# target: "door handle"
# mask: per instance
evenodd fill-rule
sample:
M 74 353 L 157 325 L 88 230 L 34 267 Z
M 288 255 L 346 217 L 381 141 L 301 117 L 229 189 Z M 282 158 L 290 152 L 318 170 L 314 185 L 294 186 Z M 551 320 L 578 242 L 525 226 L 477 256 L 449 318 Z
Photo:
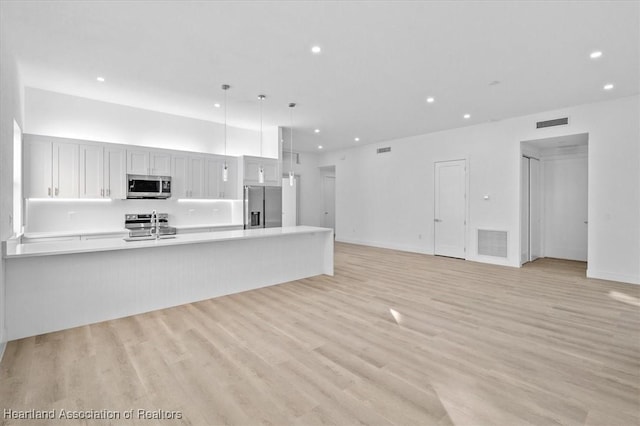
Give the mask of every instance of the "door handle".
M 588 224 L 588 221 L 584 221 L 584 224 Z
M 435 217 L 434 222 L 442 222 L 442 220 L 437 218 L 436 219 Z

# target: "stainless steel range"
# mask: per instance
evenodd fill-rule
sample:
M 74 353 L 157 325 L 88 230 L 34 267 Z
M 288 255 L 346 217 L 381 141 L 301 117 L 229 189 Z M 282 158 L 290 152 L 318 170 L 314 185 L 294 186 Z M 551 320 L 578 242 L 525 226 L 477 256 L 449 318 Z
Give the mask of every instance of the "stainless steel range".
M 168 213 L 158 213 L 154 210 L 151 214 L 125 214 L 125 228 L 129 230 L 129 237 L 124 239 L 127 241 L 132 241 L 148 239 L 170 238 L 174 238 L 176 233 L 176 228 L 168 225 Z

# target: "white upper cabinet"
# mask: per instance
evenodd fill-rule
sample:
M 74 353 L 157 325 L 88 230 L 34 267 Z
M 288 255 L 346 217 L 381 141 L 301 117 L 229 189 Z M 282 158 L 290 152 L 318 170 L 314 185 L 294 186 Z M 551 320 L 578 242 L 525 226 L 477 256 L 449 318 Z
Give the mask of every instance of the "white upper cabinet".
M 126 187 L 127 183 L 126 176 L 126 153 L 123 148 L 115 146 L 105 146 L 104 151 L 104 159 L 103 168 L 104 176 L 103 180 L 104 184 L 104 197 L 114 199 L 126 199 Z
M 171 172 L 171 156 L 168 152 L 154 151 L 149 151 L 149 164 L 150 172 L 149 174 L 153 175 L 170 176 Z
M 198 199 L 205 198 L 205 156 L 191 155 L 181 153 L 177 153 L 172 156 L 172 171 L 168 174 L 172 176 L 172 198 L 191 198 Z
M 66 142 L 60 139 L 33 136 L 35 137 L 25 138 L 24 161 L 25 198 L 77 198 L 79 193 L 79 147 L 77 143 Z
M 97 144 L 82 144 L 80 147 L 79 198 L 101 198 L 122 199 L 126 198 L 125 165 L 125 149 L 118 147 L 105 146 Z
M 240 163 L 242 170 L 243 185 L 254 185 L 277 186 L 281 186 L 281 180 L 280 163 L 278 159 L 247 156 L 241 157 Z M 260 183 L 259 180 L 258 171 L 260 166 L 262 166 L 264 171 L 264 183 Z
M 197 153 L 148 149 L 131 146 L 129 150 L 123 145 L 31 135 L 24 135 L 24 198 L 81 198 L 90 199 L 99 198 L 126 199 L 127 188 L 127 174 L 172 176 L 172 198 L 211 199 L 238 199 L 240 188 L 244 181 L 239 174 L 239 158 Z M 278 173 L 277 160 L 265 159 L 264 164 L 266 177 L 265 184 L 272 185 Z M 223 181 L 223 169 L 226 160 L 228 168 L 227 181 Z
M 127 173 L 132 174 L 146 175 L 149 174 L 149 151 L 135 150 L 127 150 Z
M 52 143 L 48 141 L 31 140 L 25 137 L 23 158 L 24 164 L 23 172 L 24 174 L 23 182 L 24 198 L 44 198 L 53 196 L 52 185 Z
M 53 185 L 54 197 L 59 198 L 77 198 L 79 193 L 78 188 L 79 165 L 78 161 L 79 147 L 77 143 L 53 142 L 53 161 L 52 165 L 53 173 Z
M 79 194 L 80 198 L 100 198 L 104 196 L 104 148 L 99 145 L 80 145 L 80 171 Z
M 238 173 L 237 163 L 237 159 L 233 157 L 213 156 L 208 156 L 206 160 L 206 198 L 217 199 L 238 199 L 237 177 Z M 225 160 L 228 168 L 226 183 L 223 178 L 223 172 Z
M 131 174 L 148 175 L 158 175 L 169 176 L 171 173 L 171 156 L 168 152 L 153 150 L 131 149 L 133 150 L 127 150 L 127 173 Z
M 220 167 L 219 174 L 221 177 L 219 188 L 219 192 L 222 194 L 220 198 L 227 199 L 238 199 L 238 159 L 234 157 L 226 157 L 226 159 L 228 170 L 228 178 L 225 183 L 222 179 L 222 170 L 224 166 L 225 157 L 223 157 Z

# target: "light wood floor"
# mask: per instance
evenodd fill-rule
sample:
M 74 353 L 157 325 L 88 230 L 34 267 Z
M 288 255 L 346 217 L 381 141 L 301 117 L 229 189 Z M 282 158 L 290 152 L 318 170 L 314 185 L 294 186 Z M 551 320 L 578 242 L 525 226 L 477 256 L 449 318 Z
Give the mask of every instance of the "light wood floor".
M 10 342 L 0 367 L 0 409 L 128 410 L 140 408 L 182 412 L 183 419 L 162 424 L 309 425 L 319 424 L 426 425 L 638 425 L 640 421 L 640 308 L 627 302 L 640 298 L 640 286 L 585 279 L 584 263 L 542 259 L 519 269 L 336 243 L 336 277 L 322 276 L 165 310 Z M 137 420 L 112 424 L 154 424 L 158 421 Z M 5 424 L 30 424 L 15 419 Z

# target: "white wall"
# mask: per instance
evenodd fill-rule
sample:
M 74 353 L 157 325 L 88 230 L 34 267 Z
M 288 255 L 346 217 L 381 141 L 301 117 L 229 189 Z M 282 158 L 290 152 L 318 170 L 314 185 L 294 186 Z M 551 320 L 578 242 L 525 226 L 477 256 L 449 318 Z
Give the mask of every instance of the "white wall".
M 217 154 L 224 154 L 224 128 L 223 124 L 189 118 L 99 101 L 32 88 L 25 88 L 25 125 L 22 129 L 25 133 L 154 147 Z M 232 156 L 247 155 L 260 155 L 260 137 L 258 131 L 228 127 L 227 154 Z M 263 139 L 263 157 L 279 158 L 278 127 L 265 129 Z
M 23 121 L 23 100 L 22 85 L 20 80 L 16 62 L 6 43 L 6 37 L 0 35 L 0 157 L 0 241 L 6 241 L 12 234 L 12 226 L 11 219 L 13 211 L 13 156 L 14 120 L 22 127 Z M 5 267 L 3 258 L 0 262 L 0 358 L 4 350 L 6 341 L 5 310 Z M 0 28 L 4 26 L 0 20 Z
M 433 215 L 434 161 L 467 158 L 469 166 L 469 218 L 467 236 L 467 260 L 519 266 L 520 236 L 520 141 L 589 132 L 589 235 L 588 276 L 640 284 L 640 112 L 638 95 L 606 102 L 578 106 L 495 122 L 367 145 L 323 155 L 319 165 L 336 165 L 336 239 L 424 253 L 433 253 Z M 509 247 L 507 260 L 477 255 L 477 229 L 507 230 Z M 536 130 L 535 121 L 570 116 L 570 125 Z M 388 154 L 376 154 L 376 148 L 389 145 L 392 149 Z M 490 196 L 488 201 L 483 199 L 484 194 Z

